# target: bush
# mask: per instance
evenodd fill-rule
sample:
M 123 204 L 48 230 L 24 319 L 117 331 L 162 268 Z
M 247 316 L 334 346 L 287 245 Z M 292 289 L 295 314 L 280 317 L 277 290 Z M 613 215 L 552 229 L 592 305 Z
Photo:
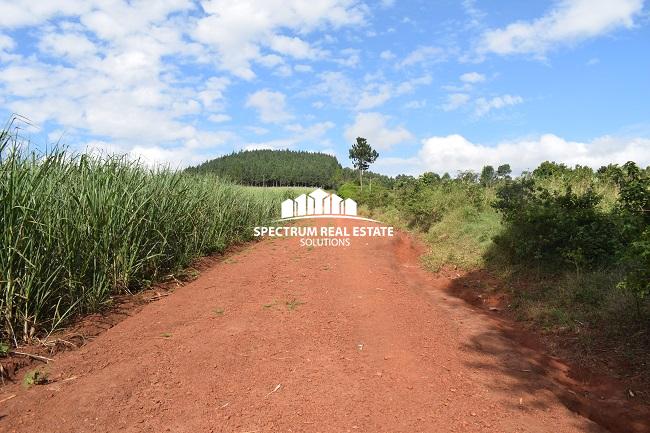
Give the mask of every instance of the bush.
M 552 192 L 542 188 L 536 188 L 531 178 L 507 183 L 498 190 L 494 207 L 502 213 L 507 229 L 495 239 L 496 243 L 505 248 L 515 262 L 534 262 L 556 266 L 572 265 L 578 270 L 585 268 L 592 269 L 597 266 L 605 264 L 613 260 L 621 249 L 621 237 L 615 219 L 599 210 L 598 205 L 602 198 L 592 190 L 579 194 L 574 193 L 569 185 L 564 193 Z
M 578 272 L 583 271 L 607 270 L 623 275 L 618 284 L 635 298 L 637 306 L 637 314 L 641 315 L 642 303 L 650 294 L 650 175 L 630 161 L 622 167 L 612 166 L 602 167 L 595 175 L 591 169 L 583 167 L 572 169 L 552 163 L 544 163 L 534 171 L 532 176 L 506 183 L 500 187 L 493 205 L 503 216 L 506 229 L 494 239 L 496 244 L 516 264 L 534 264 L 551 269 L 556 273 L 568 268 L 573 268 Z M 601 206 L 603 195 L 595 192 L 594 188 L 613 182 L 617 183 L 618 193 L 613 206 Z M 589 186 L 578 194 L 572 190 L 575 184 Z M 556 181 L 560 178 L 565 190 L 559 193 Z
M 351 198 L 357 200 L 359 191 L 359 186 L 352 182 L 346 182 L 341 185 L 338 189 L 337 194 L 344 199 Z

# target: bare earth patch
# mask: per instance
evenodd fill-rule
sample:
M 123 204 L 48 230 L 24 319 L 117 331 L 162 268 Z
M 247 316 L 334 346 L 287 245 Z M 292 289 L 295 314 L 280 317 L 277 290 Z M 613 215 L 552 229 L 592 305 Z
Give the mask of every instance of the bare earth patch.
M 648 413 L 644 408 L 612 404 L 613 400 L 625 398 L 612 383 L 604 401 L 599 394 L 580 394 L 590 386 L 577 379 L 568 380 L 569 366 L 519 342 L 512 328 L 447 293 L 450 279 L 421 270 L 418 247 L 404 234 L 393 238 L 353 239 L 350 248 L 303 248 L 296 239 L 265 241 L 250 246 L 205 270 L 200 277 L 125 318 L 79 349 L 58 354 L 54 362 L 40 368 L 47 376 L 47 383 L 26 387 L 16 382 L 0 390 L 0 432 L 267 432 L 561 432 L 648 431 Z M 615 410 L 609 418 L 602 410 Z

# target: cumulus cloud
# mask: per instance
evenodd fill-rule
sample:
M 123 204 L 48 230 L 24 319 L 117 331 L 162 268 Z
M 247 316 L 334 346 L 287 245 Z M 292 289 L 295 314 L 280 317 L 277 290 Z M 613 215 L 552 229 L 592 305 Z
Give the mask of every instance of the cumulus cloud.
M 83 147 L 84 143 L 94 143 L 94 149 L 114 149 L 129 154 L 141 154 L 150 159 L 160 155 L 161 160 L 176 163 L 192 160 L 191 151 L 208 146 L 222 146 L 233 135 L 201 129 L 193 120 L 203 113 L 215 120 L 224 120 L 218 112 L 222 105 L 223 94 L 230 81 L 222 77 L 205 77 L 200 81 L 193 81 L 191 75 L 184 75 L 169 59 L 179 55 L 189 61 L 198 61 L 205 51 L 184 37 L 184 29 L 191 22 L 182 14 L 195 8 L 195 4 L 188 0 L 166 0 L 155 2 L 66 1 L 34 2 L 23 1 L 3 2 L 0 27 L 16 28 L 28 25 L 39 25 L 33 33 L 35 39 L 34 48 L 28 55 L 14 54 L 11 60 L 0 66 L 0 88 L 6 97 L 2 103 L 9 110 L 24 114 L 37 124 L 51 123 L 58 129 L 72 131 L 66 138 L 74 145 Z
M 208 117 L 208 120 L 215 123 L 221 123 L 226 122 L 231 120 L 231 116 L 224 114 L 213 114 Z
M 6 35 L 2 34 L 0 34 L 0 51 L 11 50 L 15 47 L 15 43 L 12 38 Z
M 224 113 L 226 93 L 234 78 L 252 78 L 256 67 L 271 68 L 274 75 L 289 76 L 294 70 L 291 60 L 301 60 L 295 71 L 311 72 L 307 62 L 332 57 L 320 40 L 310 41 L 311 34 L 363 24 L 369 12 L 364 4 L 355 0 L 316 0 L 308 4 L 300 0 L 159 0 L 155 2 L 116 0 L 54 0 L 50 1 L 0 0 L 0 101 L 7 110 L 22 113 L 38 124 L 52 125 L 52 129 L 72 131 L 67 137 L 71 144 L 95 143 L 95 147 L 106 149 L 108 143 L 119 143 L 115 148 L 129 154 L 136 151 L 150 158 L 158 155 L 163 160 L 178 161 L 178 154 L 191 159 L 187 152 L 207 145 L 221 146 L 235 135 L 221 134 L 217 140 L 211 128 L 232 118 Z M 251 95 L 249 106 L 258 110 L 263 122 L 284 122 L 293 118 L 284 107 L 285 95 L 270 91 Z M 359 62 L 359 50 L 340 50 L 341 57 L 329 60 L 351 65 Z M 12 32 L 23 32 L 29 36 L 18 53 Z
M 393 97 L 393 91 L 390 85 L 384 84 L 374 91 L 364 91 L 361 95 L 359 101 L 356 106 L 356 110 L 367 110 L 381 105 Z
M 470 98 L 469 94 L 461 93 L 453 93 L 448 95 L 445 103 L 440 107 L 445 111 L 453 111 L 465 105 L 469 102 Z
M 243 146 L 243 150 L 251 151 L 252 150 L 280 150 L 287 149 L 293 146 L 296 143 L 290 139 L 278 139 L 276 140 L 271 140 L 263 142 L 256 142 L 248 143 Z
M 444 50 L 438 47 L 430 46 L 421 46 L 409 53 L 402 61 L 397 64 L 397 68 L 403 68 L 425 63 L 434 63 L 446 60 L 445 59 L 445 54 Z
M 571 141 L 552 134 L 546 134 L 538 137 L 502 142 L 492 145 L 473 143 L 461 135 L 435 136 L 425 139 L 416 159 L 420 172 L 429 171 L 454 173 L 459 170 L 472 169 L 478 171 L 485 165 L 497 166 L 508 162 L 516 173 L 526 170 L 532 170 L 545 160 L 555 161 L 571 165 L 580 164 L 596 168 L 611 163 L 623 163 L 632 160 L 644 166 L 650 165 L 650 138 L 628 138 L 605 136 L 587 142 Z M 415 161 L 410 159 L 411 164 Z
M 463 82 L 473 84 L 485 81 L 485 77 L 484 75 L 477 72 L 467 72 L 469 73 L 465 73 L 460 76 L 460 80 Z
M 57 55 L 63 57 L 67 57 L 71 59 L 79 59 L 96 53 L 96 46 L 85 36 L 81 34 L 71 33 L 57 33 L 51 32 L 42 36 L 39 45 L 39 49 L 44 53 L 48 55 Z
M 304 73 L 305 72 L 312 72 L 313 70 L 313 68 L 311 66 L 303 64 L 298 64 L 294 66 L 294 70 L 298 72 Z
M 342 73 L 338 72 L 330 72 L 322 75 L 322 81 L 316 88 L 321 93 L 328 95 L 333 102 L 344 105 L 348 105 L 358 111 L 370 110 L 382 105 L 391 99 L 400 96 L 413 93 L 418 87 L 427 85 L 432 82 L 432 76 L 427 74 L 396 83 L 385 81 L 381 74 L 372 75 L 370 74 L 365 77 L 366 85 L 359 85 L 355 83 Z M 361 87 L 360 93 L 361 94 L 355 89 Z
M 230 80 L 225 77 L 210 77 L 206 82 L 203 88 L 198 93 L 198 98 L 202 103 L 205 108 L 213 109 L 224 97 L 224 91 L 230 84 Z
M 346 127 L 344 135 L 347 142 L 351 143 L 355 141 L 357 136 L 366 138 L 371 145 L 381 150 L 387 150 L 397 144 L 413 139 L 413 135 L 407 129 L 402 126 L 396 126 L 392 127 L 387 124 L 391 121 L 389 117 L 380 113 L 374 112 L 368 112 L 364 113 L 358 113 L 353 124 Z
M 326 96 L 330 99 L 332 103 L 339 105 L 352 105 L 356 97 L 356 87 L 348 77 L 343 73 L 339 71 L 329 71 L 318 74 L 319 82 L 307 90 L 302 92 L 301 95 L 307 96 L 316 94 Z M 316 108 L 323 108 L 321 106 Z
M 504 28 L 489 30 L 482 35 L 478 51 L 485 53 L 490 52 L 503 55 L 512 54 L 532 54 L 540 56 L 559 45 L 575 43 L 607 33 L 621 27 L 628 28 L 633 26 L 635 17 L 641 12 L 643 5 L 643 0 L 562 0 L 557 2 L 554 8 L 538 19 L 531 21 L 519 21 L 509 24 Z
M 261 121 L 265 123 L 281 123 L 289 120 L 294 117 L 286 111 L 286 97 L 283 93 L 264 89 L 249 95 L 246 103 L 246 107 L 255 108 L 258 112 Z
M 482 98 L 478 98 L 475 103 L 476 105 L 475 114 L 479 117 L 483 116 L 487 114 L 491 111 L 501 109 L 506 107 L 520 104 L 524 101 L 521 96 L 505 94 L 506 95 L 496 96 L 490 99 Z
M 287 29 L 297 34 L 304 35 L 323 27 L 338 28 L 344 26 L 363 23 L 367 12 L 365 8 L 352 0 L 317 0 L 306 3 L 301 0 L 206 0 L 201 3 L 207 16 L 200 18 L 193 34 L 196 39 L 211 46 L 219 54 L 220 64 L 223 68 L 240 77 L 251 80 L 255 75 L 251 64 L 263 55 L 263 50 L 268 49 L 297 58 L 315 57 L 319 53 L 305 40 L 298 36 L 287 36 L 282 32 Z
M 228 133 L 199 132 L 196 136 L 183 143 L 169 146 L 156 145 L 152 144 L 136 145 L 126 142 L 91 140 L 80 147 L 82 151 L 96 155 L 118 154 L 125 155 L 131 160 L 138 161 L 150 167 L 157 167 L 162 166 L 174 169 L 179 169 L 198 164 L 208 159 L 216 157 L 218 153 L 211 150 L 222 145 L 227 141 L 233 139 Z
M 89 12 L 93 6 L 94 2 L 81 0 L 51 1 L 36 2 L 26 1 L 9 1 L 5 0 L 0 2 L 0 9 L 3 11 L 0 15 L 0 27 L 13 28 L 18 28 L 24 26 L 38 24 L 46 20 L 55 16 L 71 15 L 76 16 Z
M 388 50 L 385 50 L 380 53 L 380 58 L 383 60 L 391 60 L 395 58 L 396 57 L 394 53 L 392 51 Z
M 426 100 L 422 99 L 423 100 L 414 100 L 408 101 L 405 105 L 404 103 L 404 108 L 409 109 L 420 109 L 425 108 L 427 103 Z
M 300 124 L 289 124 L 284 127 L 285 130 L 291 133 L 288 137 L 264 141 L 247 143 L 243 145 L 243 149 L 247 150 L 266 149 L 270 149 L 275 150 L 292 148 L 300 145 L 304 148 L 305 144 L 309 146 L 314 144 L 323 145 L 328 145 L 329 141 L 324 136 L 329 130 L 335 127 L 334 122 L 326 121 L 305 126 Z M 253 131 L 259 134 L 260 131 Z
M 319 122 L 308 126 L 304 126 L 300 124 L 293 124 L 287 125 L 285 129 L 294 133 L 295 135 L 293 139 L 294 141 L 317 140 L 324 136 L 328 131 L 335 127 L 334 123 L 330 121 L 323 122 Z

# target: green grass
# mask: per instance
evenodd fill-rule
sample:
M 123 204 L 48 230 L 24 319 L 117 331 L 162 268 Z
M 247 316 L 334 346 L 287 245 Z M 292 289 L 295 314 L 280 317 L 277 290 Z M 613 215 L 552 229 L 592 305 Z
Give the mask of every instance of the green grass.
M 485 266 L 485 255 L 492 244 L 492 239 L 501 229 L 501 217 L 490 205 L 495 196 L 494 188 L 485 188 L 469 190 L 464 185 L 450 184 L 448 185 L 436 185 L 424 190 L 409 203 L 400 192 L 402 203 L 394 195 L 390 198 L 388 206 L 380 206 L 371 210 L 361 201 L 360 212 L 388 224 L 419 234 L 431 249 L 423 258 L 423 263 L 432 270 L 437 271 L 446 265 L 455 266 L 469 271 Z
M 457 207 L 444 214 L 440 221 L 432 225 L 424 237 L 431 248 L 423 259 L 425 264 L 435 271 L 446 265 L 454 265 L 466 270 L 471 270 L 485 266 L 485 254 L 492 244 L 492 237 L 500 231 L 501 218 L 492 208 L 488 207 L 478 210 L 471 206 L 466 205 Z
M 209 175 L 194 175 L 161 169 L 150 169 L 121 157 L 94 157 L 55 150 L 39 155 L 29 152 L 11 135 L 3 132 L 0 136 L 0 324 L 0 341 L 28 340 L 58 327 L 72 316 L 100 310 L 110 303 L 112 295 L 138 290 L 179 271 L 197 257 L 222 251 L 231 244 L 248 240 L 252 237 L 252 226 L 278 218 L 280 201 L 296 192 L 285 188 L 252 189 L 236 186 Z

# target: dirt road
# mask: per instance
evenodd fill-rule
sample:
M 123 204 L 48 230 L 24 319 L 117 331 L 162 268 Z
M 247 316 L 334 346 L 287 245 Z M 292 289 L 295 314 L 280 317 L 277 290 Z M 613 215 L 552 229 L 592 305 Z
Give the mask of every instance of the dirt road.
M 17 385 L 5 390 L 17 397 L 0 404 L 0 431 L 27 433 L 82 432 L 492 432 L 601 432 L 606 430 L 567 408 L 533 355 L 503 336 L 489 317 L 477 313 L 444 291 L 450 280 L 422 271 L 412 242 L 403 234 L 393 238 L 353 239 L 350 247 L 304 248 L 294 239 L 266 240 L 252 245 L 203 273 L 198 279 L 123 321 L 79 350 L 61 354 L 47 367 L 54 382 L 25 389 Z

